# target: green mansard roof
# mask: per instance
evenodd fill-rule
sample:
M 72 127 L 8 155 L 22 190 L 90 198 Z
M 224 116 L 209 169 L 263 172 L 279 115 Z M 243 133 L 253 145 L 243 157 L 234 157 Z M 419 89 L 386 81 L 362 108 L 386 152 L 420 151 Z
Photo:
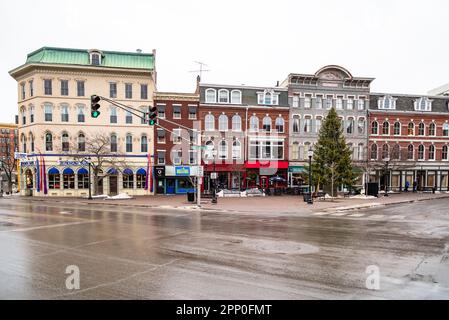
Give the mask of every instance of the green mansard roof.
M 155 58 L 153 53 L 136 53 L 122 52 L 108 51 L 92 50 L 74 49 L 60 48 L 44 47 L 28 54 L 26 64 L 59 64 L 70 65 L 91 66 L 90 59 L 90 51 L 100 52 L 102 54 L 101 65 L 98 67 L 120 68 L 135 69 L 154 70 L 154 62 Z

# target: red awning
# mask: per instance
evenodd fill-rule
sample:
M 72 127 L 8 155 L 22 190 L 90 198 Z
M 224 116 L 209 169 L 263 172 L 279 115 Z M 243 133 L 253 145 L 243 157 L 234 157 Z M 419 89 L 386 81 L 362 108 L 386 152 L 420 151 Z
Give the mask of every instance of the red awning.
M 245 165 L 247 169 L 256 169 L 265 168 L 288 169 L 289 165 L 288 161 L 247 161 Z

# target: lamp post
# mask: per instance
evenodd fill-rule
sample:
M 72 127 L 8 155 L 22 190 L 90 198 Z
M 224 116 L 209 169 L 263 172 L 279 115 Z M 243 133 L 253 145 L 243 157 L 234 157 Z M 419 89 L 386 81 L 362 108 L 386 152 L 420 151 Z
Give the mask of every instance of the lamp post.
M 84 159 L 88 162 L 89 168 L 88 175 L 88 179 L 89 193 L 88 200 L 93 200 L 92 196 L 91 187 L 91 158 L 89 157 Z
M 311 164 L 312 164 L 313 151 L 311 145 L 308 152 L 309 162 L 309 195 L 307 203 L 309 204 L 313 204 L 312 191 L 312 168 Z
M 387 197 L 389 196 L 388 193 L 389 175 L 388 170 L 388 165 L 390 160 L 391 159 L 387 158 L 384 160 L 386 161 L 385 176 L 384 183 L 385 181 L 385 192 L 384 196 Z
M 217 154 L 215 150 L 212 151 L 213 159 L 213 169 L 214 179 L 212 179 L 213 181 L 213 194 L 212 203 L 215 204 L 217 203 L 216 188 L 216 181 L 217 177 L 216 168 L 216 160 L 215 158 L 216 154 Z

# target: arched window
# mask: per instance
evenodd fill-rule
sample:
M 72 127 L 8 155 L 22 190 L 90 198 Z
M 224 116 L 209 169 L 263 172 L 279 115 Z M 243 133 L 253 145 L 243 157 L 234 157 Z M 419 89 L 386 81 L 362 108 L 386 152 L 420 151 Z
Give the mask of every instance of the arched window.
M 110 143 L 110 148 L 111 152 L 117 152 L 118 148 L 117 147 L 117 135 L 115 134 L 111 134 Z
M 225 132 L 223 131 L 228 131 L 228 117 L 225 115 L 223 114 L 219 116 L 219 131 Z
M 389 159 L 390 157 L 389 151 L 389 147 L 388 144 L 384 144 L 382 148 L 382 159 Z
M 257 116 L 253 115 L 250 119 L 250 131 L 255 132 L 257 132 L 259 129 L 259 118 Z
M 65 152 L 69 152 L 70 147 L 69 146 L 69 137 L 68 133 L 64 132 L 62 135 L 62 151 Z
M 206 149 L 204 151 L 204 158 L 208 160 L 213 159 L 214 157 L 214 149 L 215 149 L 213 141 L 208 140 L 205 144 Z
M 25 125 L 26 123 L 26 110 L 24 106 L 21 107 L 21 108 L 22 124 Z
M 277 132 L 282 133 L 284 132 L 284 127 L 285 123 L 283 118 L 282 117 L 278 117 L 275 122 L 276 130 Z
M 299 160 L 300 158 L 299 148 L 299 144 L 298 142 L 294 142 L 292 145 L 292 159 L 295 160 Z
M 389 135 L 389 126 L 390 126 L 388 121 L 384 121 L 382 127 L 382 134 L 385 135 Z
M 126 189 L 133 189 L 134 187 L 134 175 L 132 170 L 130 169 L 125 169 L 123 172 L 122 176 L 123 180 L 123 188 Z
M 66 189 L 75 189 L 75 175 L 74 171 L 70 168 L 66 168 L 63 172 L 63 188 Z
M 394 135 L 399 136 L 397 135 L 401 135 L 401 126 L 400 122 L 395 122 L 394 125 Z
M 85 135 L 82 133 L 81 132 L 78 136 L 78 151 L 85 152 L 83 151 L 87 151 L 86 150 Z
M 442 160 L 448 160 L 448 146 L 446 145 L 442 147 Z
M 239 104 L 243 103 L 241 101 L 241 91 L 237 90 L 232 90 L 231 93 L 231 103 L 234 104 Z
M 377 160 L 378 158 L 378 148 L 376 144 L 374 144 L 371 146 L 370 155 L 371 160 Z
M 299 133 L 300 131 L 300 117 L 297 115 L 293 116 L 293 118 L 292 129 L 293 133 Z
M 55 168 L 51 168 L 48 172 L 48 185 L 49 189 L 60 189 L 60 174 L 59 170 Z
M 141 169 L 138 170 L 136 174 L 136 181 L 137 189 L 144 189 L 146 186 L 146 170 L 141 168 Z
M 267 116 L 263 118 L 263 130 L 267 132 L 271 132 L 271 118 Z
M 22 149 L 23 153 L 27 153 L 27 148 L 26 137 L 23 133 L 21 136 Z
M 148 139 L 146 135 L 142 135 L 141 140 L 141 152 L 143 153 L 147 153 L 148 151 Z
M 34 152 L 35 145 L 35 141 L 34 137 L 32 133 L 30 133 L 30 138 L 31 152 Z
M 435 147 L 434 145 L 430 145 L 429 148 L 429 152 L 428 159 L 431 160 L 435 160 Z
M 425 134 L 425 125 L 422 121 L 420 124 L 419 122 L 418 129 L 418 135 L 420 136 L 424 136 Z
M 400 145 L 397 143 L 396 143 L 393 148 L 391 154 L 391 158 L 395 160 L 400 160 L 401 156 L 400 155 Z
M 229 91 L 225 89 L 220 89 L 218 93 L 218 102 L 221 103 L 229 103 Z
M 218 155 L 219 159 L 226 159 L 227 157 L 227 144 L 225 140 L 222 140 L 219 145 Z
M 232 155 L 233 159 L 240 159 L 241 157 L 241 145 L 240 141 L 236 140 L 233 142 L 232 149 Z
M 131 134 L 127 134 L 126 137 L 126 152 L 133 152 L 133 141 L 132 141 L 133 139 Z
M 372 122 L 371 129 L 371 134 L 376 135 L 378 135 L 378 123 L 379 122 L 376 121 Z
M 45 135 L 45 145 L 46 151 L 53 151 L 53 139 L 52 134 L 47 132 Z
M 310 142 L 305 142 L 304 145 L 304 149 L 303 156 L 304 160 L 308 160 L 308 152 L 310 149 L 310 144 L 311 146 Z
M 436 126 L 434 122 L 432 122 L 431 124 L 430 122 L 429 129 L 429 136 L 435 136 L 436 134 Z
M 346 133 L 349 134 L 353 134 L 354 132 L 354 118 L 350 117 L 347 119 L 346 128 Z
M 414 130 L 415 126 L 413 122 L 410 122 L 408 125 L 408 135 L 414 135 Z
M 352 143 L 348 143 L 347 146 L 351 153 L 351 159 L 354 159 L 354 150 L 353 145 Z
M 449 135 L 449 125 L 448 123 L 444 123 L 442 128 L 443 130 L 443 136 L 448 137 Z
M 209 114 L 205 116 L 205 130 L 208 131 L 214 131 L 215 129 L 215 119 L 213 115 L 211 114 Z
M 272 97 L 271 93 L 267 92 L 266 94 L 265 92 L 264 100 L 264 104 L 269 105 L 273 104 L 272 103 Z
M 242 121 L 240 116 L 236 114 L 232 118 L 232 130 L 235 131 L 240 132 L 242 129 Z
M 216 103 L 216 90 L 214 89 L 207 89 L 206 92 L 206 103 Z
M 34 123 L 34 116 L 35 108 L 34 106 L 30 106 L 29 110 L 30 112 L 30 123 Z
M 410 144 L 407 149 L 407 160 L 413 160 L 414 158 L 414 146 L 411 144 Z
M 425 151 L 424 145 L 420 145 L 418 148 L 418 160 L 424 160 L 424 149 Z
M 78 183 L 78 189 L 88 189 L 89 187 L 89 181 L 88 170 L 84 168 L 80 168 L 77 173 Z

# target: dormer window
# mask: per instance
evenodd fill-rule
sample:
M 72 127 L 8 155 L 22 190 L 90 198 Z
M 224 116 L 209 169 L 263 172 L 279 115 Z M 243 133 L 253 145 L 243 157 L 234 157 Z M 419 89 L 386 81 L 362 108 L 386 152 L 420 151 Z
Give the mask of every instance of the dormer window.
M 431 100 L 426 97 L 423 97 L 419 99 L 414 101 L 414 105 L 415 111 L 431 111 L 432 109 L 432 100 Z
M 384 97 L 379 99 L 378 102 L 378 108 L 380 109 L 395 110 L 396 108 L 396 100 L 398 99 L 391 97 L 393 96 L 386 96 Z
M 91 51 L 90 54 L 90 64 L 96 66 L 100 66 L 101 64 L 102 55 L 101 52 L 95 51 Z
M 278 105 L 278 100 L 279 102 L 278 96 L 279 98 L 279 93 L 276 93 L 272 90 L 265 90 L 263 93 L 261 92 L 258 93 L 258 104 L 261 105 Z

